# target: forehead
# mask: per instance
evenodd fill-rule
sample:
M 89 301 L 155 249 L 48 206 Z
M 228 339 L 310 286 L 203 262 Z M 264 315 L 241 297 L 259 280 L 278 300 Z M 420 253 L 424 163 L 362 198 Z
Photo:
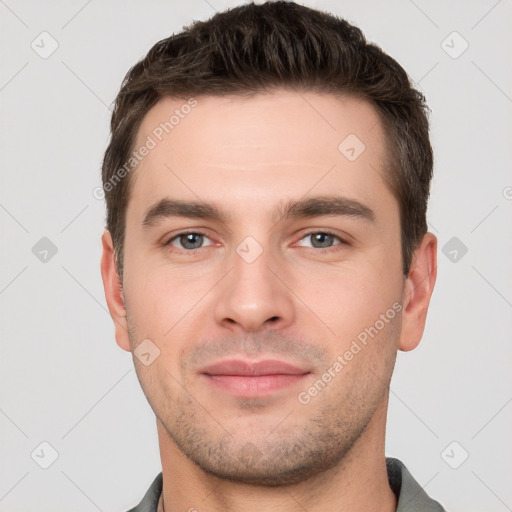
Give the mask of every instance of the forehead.
M 382 137 L 382 128 L 379 116 L 375 108 L 369 101 L 354 96 L 284 89 L 278 89 L 248 97 L 234 96 L 200 96 L 193 98 L 163 98 L 153 106 L 145 116 L 137 133 L 136 146 L 142 145 L 149 135 L 158 144 L 173 146 L 173 151 L 178 151 L 182 139 L 193 135 L 196 140 L 195 157 L 199 158 L 210 153 L 213 145 L 217 149 L 225 147 L 233 148 L 235 142 L 246 145 L 265 143 L 269 156 L 275 156 L 268 151 L 272 145 L 277 151 L 280 141 L 273 138 L 275 134 L 285 135 L 289 143 L 295 141 L 298 150 L 306 140 L 320 147 L 318 137 L 322 137 L 324 149 L 328 146 L 336 150 L 344 135 L 354 134 L 364 141 Z M 304 149 L 309 149 L 310 143 Z
M 384 165 L 386 158 L 385 139 L 379 115 L 372 104 L 360 98 L 307 91 L 278 89 L 250 97 L 228 96 L 200 96 L 193 98 L 162 98 L 144 117 L 136 137 L 135 150 L 144 146 L 151 147 L 136 167 L 132 199 L 147 202 L 158 200 L 166 191 L 172 195 L 194 199 L 206 195 L 213 195 L 207 199 L 228 201 L 230 193 L 240 196 L 247 192 L 252 202 L 268 200 L 271 195 L 290 196 L 305 195 L 312 186 L 324 193 L 341 183 L 349 191 L 357 186 L 359 193 L 370 196 L 385 184 Z

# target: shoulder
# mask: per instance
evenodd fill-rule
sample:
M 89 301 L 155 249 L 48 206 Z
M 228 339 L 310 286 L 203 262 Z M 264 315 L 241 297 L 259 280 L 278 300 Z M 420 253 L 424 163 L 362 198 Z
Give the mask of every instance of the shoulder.
M 389 485 L 397 497 L 398 501 L 396 512 L 409 512 L 421 510 L 423 512 L 446 512 L 446 510 L 436 501 L 429 497 L 425 491 L 414 478 L 406 467 L 399 459 L 391 458 L 386 458 Z
M 157 508 L 160 495 L 162 491 L 162 481 L 163 483 L 162 473 L 159 473 L 153 481 L 149 488 L 142 499 L 140 503 L 135 507 L 126 512 L 157 512 Z

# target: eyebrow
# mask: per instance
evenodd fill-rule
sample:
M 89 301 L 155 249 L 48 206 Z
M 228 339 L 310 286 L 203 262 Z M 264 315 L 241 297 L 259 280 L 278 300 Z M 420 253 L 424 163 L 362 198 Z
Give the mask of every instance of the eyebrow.
M 337 196 L 324 196 L 282 203 L 273 210 L 273 217 L 277 222 L 287 218 L 297 219 L 302 218 L 308 218 L 320 216 L 344 216 L 353 217 L 372 222 L 376 219 L 374 211 L 367 206 L 355 200 Z M 224 223 L 229 221 L 230 217 L 213 204 L 200 201 L 191 201 L 175 200 L 168 198 L 163 198 L 149 208 L 146 213 L 142 223 L 143 227 L 152 227 L 167 218 L 180 217 L 218 221 Z

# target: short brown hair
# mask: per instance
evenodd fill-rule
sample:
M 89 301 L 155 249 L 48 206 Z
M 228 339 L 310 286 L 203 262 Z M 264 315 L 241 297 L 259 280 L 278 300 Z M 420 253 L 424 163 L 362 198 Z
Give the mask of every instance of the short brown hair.
M 433 156 L 429 138 L 428 111 L 423 94 L 414 89 L 404 69 L 376 45 L 367 42 L 361 30 L 341 18 L 291 2 L 275 1 L 260 5 L 248 4 L 216 14 L 208 21 L 196 21 L 182 31 L 156 43 L 144 58 L 127 72 L 115 102 L 111 122 L 111 138 L 103 159 L 102 177 L 107 209 L 107 228 L 112 235 L 117 268 L 122 281 L 126 213 L 131 181 L 128 177 L 114 182 L 115 174 L 130 159 L 138 129 L 145 114 L 163 97 L 183 98 L 202 95 L 238 95 L 249 96 L 279 87 L 352 95 L 364 98 L 375 106 L 383 123 L 387 138 L 390 188 L 399 203 L 404 274 L 408 274 L 413 252 L 427 231 L 426 213 L 433 166 Z

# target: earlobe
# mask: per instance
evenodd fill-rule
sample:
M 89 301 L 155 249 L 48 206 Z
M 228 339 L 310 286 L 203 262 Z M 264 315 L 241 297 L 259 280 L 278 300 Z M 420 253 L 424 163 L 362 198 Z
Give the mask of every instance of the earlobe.
M 105 228 L 102 238 L 102 247 L 101 272 L 106 300 L 110 314 L 114 322 L 116 343 L 122 348 L 127 351 L 131 351 L 126 315 L 126 311 L 122 289 L 122 285 L 116 268 L 112 238 L 109 231 Z
M 402 323 L 399 350 L 408 351 L 414 349 L 419 343 L 423 334 L 430 300 L 435 284 L 437 273 L 437 238 L 431 233 L 426 233 L 418 247 L 414 252 L 410 270 L 405 282 L 403 302 Z

